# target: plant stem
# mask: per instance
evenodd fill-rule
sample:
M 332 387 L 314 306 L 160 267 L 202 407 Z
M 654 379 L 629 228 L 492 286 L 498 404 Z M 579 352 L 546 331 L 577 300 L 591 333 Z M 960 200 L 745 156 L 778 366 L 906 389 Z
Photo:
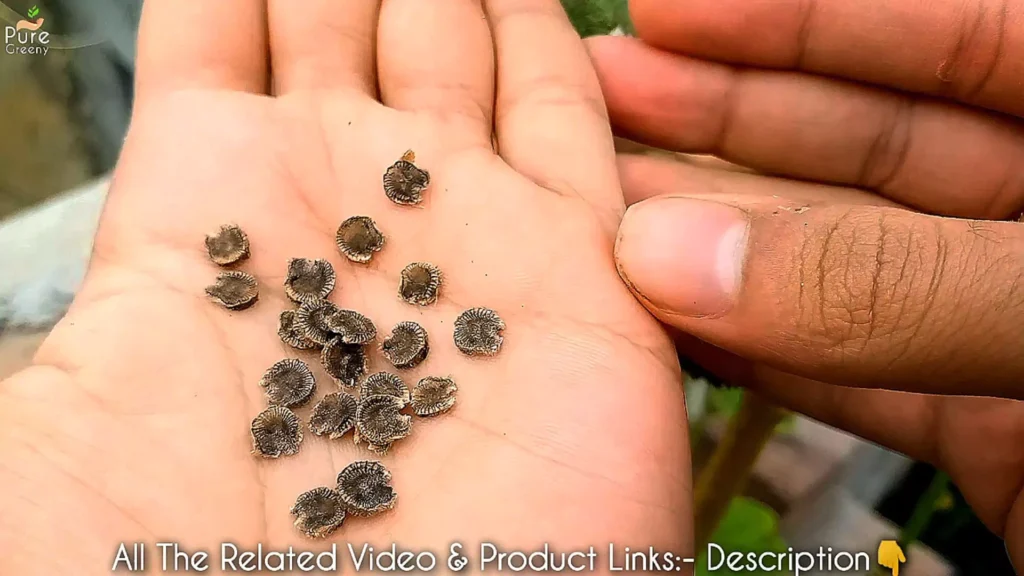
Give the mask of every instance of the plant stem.
M 695 525 L 695 545 L 698 550 L 705 548 L 711 536 L 725 514 L 732 499 L 742 491 L 761 452 L 786 414 L 784 410 L 767 402 L 746 390 L 739 410 L 729 423 L 726 433 L 716 447 L 710 460 L 698 479 L 694 493 Z
M 941 497 L 947 490 L 951 480 L 944 472 L 938 471 L 925 491 L 918 500 L 909 520 L 905 524 L 898 537 L 898 542 L 905 551 L 914 543 L 918 541 L 929 524 L 936 511 L 936 505 Z

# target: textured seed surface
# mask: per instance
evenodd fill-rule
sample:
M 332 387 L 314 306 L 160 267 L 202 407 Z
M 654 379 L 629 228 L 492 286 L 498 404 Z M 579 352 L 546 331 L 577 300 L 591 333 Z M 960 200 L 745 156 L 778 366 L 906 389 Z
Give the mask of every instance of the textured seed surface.
M 368 262 L 372 257 L 374 253 L 381 250 L 385 241 L 383 236 L 372 219 L 364 216 L 355 216 L 347 219 L 340 225 L 336 235 L 336 243 L 340 252 L 352 261 L 362 263 Z
M 293 301 L 298 303 L 326 299 L 335 288 L 336 276 L 333 266 L 326 260 L 320 259 L 293 258 L 289 260 L 285 284 L 286 295 Z
M 209 257 L 214 263 L 223 266 L 228 266 L 246 259 L 250 256 L 250 248 L 247 236 L 237 225 L 222 225 L 216 234 L 206 236 L 205 243 Z
M 411 304 L 426 306 L 436 302 L 442 282 L 442 273 L 435 265 L 427 263 L 414 263 L 405 267 L 402 271 L 399 292 L 401 298 Z
M 429 351 L 427 332 L 417 323 L 410 321 L 398 323 L 393 329 L 390 336 L 381 343 L 381 350 L 386 359 L 396 367 L 402 369 L 415 367 L 425 359 Z
M 294 524 L 305 536 L 312 538 L 323 538 L 329 535 L 342 525 L 346 515 L 346 507 L 336 490 L 326 487 L 318 487 L 300 495 L 289 512 L 296 517 Z
M 403 157 L 388 168 L 383 176 L 383 183 L 386 196 L 397 204 L 408 205 L 419 204 L 422 200 L 422 194 L 424 190 L 430 183 L 429 173 L 417 167 L 413 163 L 415 156 L 410 150 Z
M 279 361 L 265 372 L 259 383 L 265 389 L 265 393 L 270 404 L 283 406 L 291 408 L 305 404 L 312 396 L 315 390 L 315 379 L 314 375 L 306 363 L 299 359 L 290 358 Z
M 258 284 L 256 278 L 250 274 L 240 271 L 228 271 L 218 275 L 215 283 L 205 289 L 207 295 L 228 309 L 239 310 L 245 309 L 253 305 L 258 299 Z
M 344 344 L 364 344 L 374 339 L 377 334 L 376 327 L 370 319 L 358 312 L 351 310 L 338 310 L 325 318 L 325 324 L 330 331 L 338 336 Z
M 296 313 L 295 324 L 308 339 L 320 345 L 325 345 L 335 338 L 326 322 L 327 318 L 338 311 L 337 306 L 326 300 L 313 300 L 302 304 Z
M 412 391 L 412 398 L 411 402 L 415 413 L 420 416 L 432 416 L 446 412 L 452 408 L 456 401 L 457 386 L 452 379 L 441 377 L 425 377 L 419 381 Z
M 357 405 L 357 401 L 355 397 L 345 392 L 338 392 L 326 395 L 315 405 L 309 419 L 309 426 L 313 434 L 320 436 L 326 435 L 332 439 L 338 439 L 354 428 Z
M 272 406 L 254 418 L 251 427 L 251 434 L 253 442 L 253 452 L 269 458 L 276 458 L 283 455 L 293 455 L 297 453 L 303 437 L 299 418 L 289 409 L 282 406 Z
M 326 372 L 340 385 L 350 387 L 356 386 L 361 378 L 366 374 L 368 362 L 364 349 L 359 345 L 350 345 L 342 343 L 340 339 L 336 338 L 323 347 L 321 354 L 321 362 Z
M 367 516 L 375 514 L 393 508 L 397 500 L 397 495 L 391 485 L 391 474 L 380 462 L 372 461 L 356 461 L 345 467 L 339 474 L 337 478 L 337 492 L 351 514 Z
M 485 308 L 472 308 L 462 313 L 455 321 L 454 341 L 459 350 L 468 355 L 495 355 L 500 349 L 504 339 L 501 333 L 505 328 L 505 324 L 495 311 Z
M 387 395 L 394 396 L 401 399 L 407 403 L 410 399 L 410 391 L 404 381 L 397 375 L 386 372 L 377 372 L 367 377 L 360 386 L 360 396 L 364 397 L 376 395 Z
M 283 342 L 294 348 L 301 350 L 308 350 L 320 346 L 308 338 L 305 333 L 296 323 L 296 311 L 292 310 L 283 310 L 279 317 L 278 335 Z
M 411 431 L 411 416 L 399 413 L 408 404 L 404 399 L 389 395 L 373 395 L 360 398 L 356 416 L 356 442 L 365 441 L 377 448 L 379 452 L 384 452 L 392 443 L 409 435 Z

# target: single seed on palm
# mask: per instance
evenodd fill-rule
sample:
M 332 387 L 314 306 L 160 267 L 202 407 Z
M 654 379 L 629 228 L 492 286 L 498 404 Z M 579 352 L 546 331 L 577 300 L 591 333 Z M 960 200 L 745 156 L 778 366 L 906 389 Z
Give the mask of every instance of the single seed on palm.
M 386 372 L 378 372 L 368 376 L 363 382 L 360 387 L 360 397 L 379 395 L 390 395 L 401 399 L 405 402 L 409 402 L 410 398 L 410 392 L 407 386 L 399 376 Z
M 419 416 L 433 416 L 446 412 L 452 408 L 456 401 L 457 386 L 451 378 L 435 377 L 425 377 L 419 381 L 412 391 L 411 401 L 414 412 Z
M 269 404 L 292 408 L 300 406 L 309 401 L 315 390 L 315 376 L 305 362 L 296 358 L 289 358 L 277 362 L 265 372 L 258 384 L 264 388 Z
M 356 461 L 348 465 L 337 476 L 337 491 L 341 499 L 345 504 L 349 512 L 355 515 L 370 516 L 393 508 L 397 500 L 397 495 L 391 484 L 392 475 L 379 461 Z
M 292 300 L 297 303 L 326 299 L 335 288 L 336 280 L 336 275 L 333 267 L 327 260 L 321 259 L 291 258 L 288 263 L 287 273 L 284 285 L 286 295 Z
M 505 328 L 505 324 L 495 311 L 485 308 L 472 308 L 462 313 L 455 321 L 454 341 L 458 349 L 468 355 L 494 355 L 499 351 L 503 343 L 502 332 Z
M 399 291 L 400 297 L 408 303 L 423 306 L 433 304 L 437 299 L 443 279 L 440 269 L 431 263 L 411 263 L 402 270 Z
M 292 455 L 297 454 L 303 437 L 299 418 L 289 409 L 282 406 L 271 406 L 255 417 L 250 430 L 253 443 L 253 453 L 269 458 L 277 458 L 283 455 Z
M 351 345 L 345 344 L 337 337 L 326 344 L 321 352 L 321 363 L 327 373 L 338 385 L 346 387 L 355 387 L 361 378 L 367 373 L 368 363 L 364 348 L 360 345 Z
M 238 226 L 231 224 L 222 226 L 215 234 L 205 236 L 205 243 L 209 258 L 216 264 L 222 266 L 229 266 L 246 259 L 250 256 L 250 249 L 248 237 Z
M 396 204 L 407 205 L 419 204 L 422 200 L 423 191 L 429 186 L 430 177 L 428 172 L 414 165 L 415 155 L 411 149 L 404 154 L 402 158 L 389 167 L 384 174 L 383 183 L 386 196 Z
M 338 439 L 354 428 L 357 405 L 357 401 L 355 397 L 345 392 L 337 392 L 324 396 L 314 407 L 309 420 L 309 426 L 313 434 L 320 436 L 326 435 L 331 439 Z
M 429 351 L 427 332 L 416 322 L 406 321 L 398 324 L 392 329 L 390 336 L 381 343 L 381 350 L 386 359 L 399 369 L 405 369 L 415 367 L 424 361 Z
M 382 249 L 385 239 L 383 235 L 379 230 L 373 220 L 365 216 L 354 216 L 343 221 L 336 232 L 336 244 L 340 252 L 350 260 L 359 263 L 365 263 L 371 260 L 374 254 Z
M 206 294 L 212 299 L 226 308 L 233 310 L 241 310 L 251 307 L 258 299 L 259 294 L 257 279 L 250 274 L 240 271 L 228 271 L 218 275 L 214 284 L 209 286 L 205 290 Z
M 283 310 L 279 316 L 278 335 L 282 342 L 298 350 L 307 350 L 317 348 L 319 345 L 307 337 L 304 330 L 299 327 L 296 323 L 296 311 L 292 310 Z
M 323 538 L 328 536 L 344 523 L 346 515 L 346 506 L 337 492 L 333 489 L 325 487 L 319 487 L 301 494 L 289 512 L 296 517 L 293 525 L 309 538 Z

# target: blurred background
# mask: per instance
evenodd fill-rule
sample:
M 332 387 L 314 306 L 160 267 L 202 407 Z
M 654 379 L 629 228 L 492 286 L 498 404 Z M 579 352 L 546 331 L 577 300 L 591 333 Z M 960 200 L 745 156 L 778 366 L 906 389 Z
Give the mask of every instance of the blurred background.
M 981 524 L 946 477 L 935 470 L 818 423 L 781 411 L 735 389 L 724 388 L 694 366 L 686 384 L 692 431 L 699 530 L 707 531 L 705 538 L 731 549 L 769 550 L 833 548 L 874 553 L 881 539 L 898 539 L 908 553 L 904 576 L 1000 576 L 1013 574 L 1002 543 Z M 53 37 L 47 55 L 0 54 L 0 301 L 0 379 L 23 367 L 54 323 L 63 315 L 84 273 L 110 173 L 118 155 L 131 111 L 134 45 L 141 0 L 1 0 L 0 25 L 9 26 L 37 11 Z M 625 0 L 562 0 L 580 35 L 632 34 Z M 630 151 L 650 152 L 624 141 Z

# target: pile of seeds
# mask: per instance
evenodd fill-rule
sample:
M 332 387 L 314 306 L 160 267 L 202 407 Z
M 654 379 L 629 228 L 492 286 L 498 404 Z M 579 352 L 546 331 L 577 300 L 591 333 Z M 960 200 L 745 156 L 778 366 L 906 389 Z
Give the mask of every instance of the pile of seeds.
M 328 300 L 338 284 L 334 267 L 327 259 L 291 258 L 286 264 L 284 292 L 295 307 L 281 311 L 276 332 L 281 341 L 298 351 L 317 351 L 322 368 L 339 389 L 316 401 L 308 417 L 308 429 L 314 435 L 337 441 L 351 431 L 354 441 L 376 454 L 385 455 L 393 444 L 410 435 L 414 418 L 440 415 L 454 408 L 458 388 L 451 377 L 426 376 L 410 388 L 400 376 L 388 370 L 369 373 L 368 346 L 380 338 L 379 352 L 396 371 L 415 368 L 425 361 L 430 349 L 427 331 L 417 322 L 403 321 L 381 336 L 372 320 L 358 311 L 343 309 Z M 342 525 L 346 515 L 367 516 L 391 509 L 397 500 L 389 472 L 379 461 L 363 460 L 351 463 L 339 473 L 334 488 L 320 486 L 300 495 L 291 510 L 297 528 L 310 538 L 326 537 Z M 254 454 L 270 459 L 297 454 L 303 441 L 303 420 L 293 411 L 310 403 L 316 392 L 316 376 L 308 364 L 300 358 L 284 358 L 268 368 L 259 381 L 269 407 L 253 419 L 250 430 Z M 472 356 L 496 354 L 502 347 L 505 324 L 495 311 L 483 307 L 465 310 L 454 322 L 453 342 L 462 353 Z M 337 250 L 349 261 L 364 265 L 385 247 L 385 236 L 369 216 L 353 216 L 341 222 L 336 235 Z M 410 150 L 383 173 L 383 193 L 397 205 L 419 205 L 430 182 L 429 173 L 415 165 L 415 156 Z M 438 266 L 424 262 L 414 262 L 402 269 L 397 291 L 400 298 L 411 306 L 430 306 L 436 302 L 444 279 Z M 257 303 L 259 292 L 258 280 L 250 273 L 232 268 L 221 273 L 206 291 L 211 299 L 230 310 L 243 310 Z M 205 239 L 209 258 L 220 267 L 231 268 L 250 258 L 249 238 L 239 227 L 231 223 Z

